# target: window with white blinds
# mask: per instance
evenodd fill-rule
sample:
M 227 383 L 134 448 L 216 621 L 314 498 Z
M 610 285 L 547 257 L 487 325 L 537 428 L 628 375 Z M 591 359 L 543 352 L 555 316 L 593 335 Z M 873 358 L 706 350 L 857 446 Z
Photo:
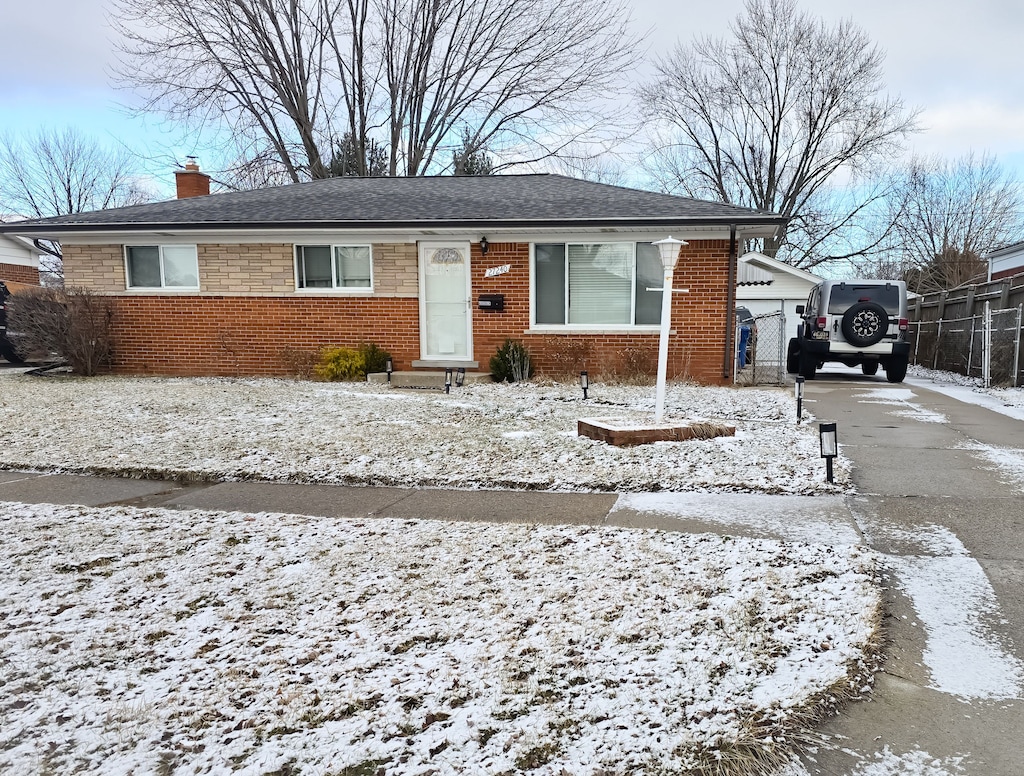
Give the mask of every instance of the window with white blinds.
M 662 272 L 657 250 L 649 243 L 571 243 L 567 244 L 534 244 L 534 312 L 536 325 L 609 326 L 658 325 L 660 321 Z

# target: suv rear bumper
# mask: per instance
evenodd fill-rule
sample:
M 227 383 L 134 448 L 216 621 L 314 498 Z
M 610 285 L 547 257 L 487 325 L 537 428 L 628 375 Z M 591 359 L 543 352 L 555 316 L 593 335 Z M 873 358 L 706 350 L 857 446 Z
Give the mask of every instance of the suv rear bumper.
M 818 358 L 818 360 L 825 361 L 832 359 L 838 360 L 842 357 L 862 357 L 871 359 L 896 357 L 901 358 L 909 358 L 910 344 L 904 341 L 899 341 L 888 343 L 882 343 L 864 348 L 860 348 L 844 343 L 833 342 L 826 340 L 816 340 L 802 339 L 801 346 L 805 352 Z

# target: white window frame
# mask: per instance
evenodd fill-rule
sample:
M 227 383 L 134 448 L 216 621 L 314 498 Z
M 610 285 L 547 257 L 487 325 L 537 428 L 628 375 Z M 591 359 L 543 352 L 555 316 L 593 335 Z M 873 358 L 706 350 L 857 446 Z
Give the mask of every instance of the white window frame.
M 199 278 L 198 246 L 194 244 L 170 243 L 163 244 L 151 243 L 134 243 L 123 245 L 123 254 L 126 290 L 131 291 L 187 292 L 200 291 Z M 166 284 L 165 261 L 164 254 L 166 248 L 190 248 L 194 251 L 195 260 L 196 278 L 197 282 L 195 286 L 170 286 Z M 131 274 L 129 264 L 129 251 L 133 248 L 154 248 L 158 248 L 158 257 L 161 286 L 131 286 Z
M 536 240 L 530 243 L 530 330 L 536 332 L 559 332 L 574 331 L 596 333 L 635 332 L 660 332 L 660 324 L 638 324 L 631 322 L 636 320 L 637 242 L 649 242 L 644 240 L 564 240 L 552 239 L 550 240 Z M 630 291 L 630 323 L 575 324 L 571 323 L 557 324 L 537 324 L 536 278 L 536 248 L 537 244 L 546 245 L 565 245 L 565 251 L 563 312 L 567 321 L 569 316 L 569 245 L 616 245 L 627 244 L 631 246 L 632 256 L 632 271 Z
M 369 243 L 325 243 L 306 242 L 293 244 L 293 262 L 294 284 L 296 293 L 305 294 L 350 294 L 361 295 L 372 294 L 374 290 L 374 265 L 373 246 Z M 299 287 L 299 280 L 300 276 L 299 267 L 301 248 L 308 247 L 330 247 L 332 283 L 331 287 Z M 367 248 L 369 259 L 369 286 L 338 286 L 336 252 L 337 248 Z

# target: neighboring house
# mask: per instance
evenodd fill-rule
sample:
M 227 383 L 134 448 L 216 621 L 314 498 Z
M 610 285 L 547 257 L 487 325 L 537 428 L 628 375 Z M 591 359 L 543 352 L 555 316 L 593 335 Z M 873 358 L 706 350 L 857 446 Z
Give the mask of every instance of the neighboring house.
M 760 253 L 750 252 L 740 257 L 740 282 L 737 289 L 737 303 L 747 307 L 756 316 L 782 311 L 785 316 L 785 327 L 784 343 L 795 336 L 800 318 L 796 313 L 796 306 L 806 303 L 811 288 L 824 278 Z M 765 282 L 764 275 L 771 277 L 770 282 Z M 748 269 L 744 270 L 742 265 L 747 265 Z
M 988 265 L 988 280 L 997 280 L 1024 273 L 1024 242 L 1018 242 L 993 251 L 987 255 Z
M 5 234 L 0 234 L 0 281 L 10 281 L 35 285 L 40 284 L 38 251 L 33 248 L 31 241 Z
M 0 232 L 61 241 L 66 282 L 111 295 L 115 303 L 115 369 L 120 372 L 194 375 L 287 373 L 289 357 L 323 347 L 373 342 L 391 352 L 396 370 L 460 367 L 483 371 L 506 337 L 523 341 L 540 372 L 582 368 L 605 374 L 635 365 L 640 352 L 655 369 L 661 302 L 662 268 L 652 242 L 670 236 L 686 240 L 675 274 L 673 311 L 668 374 L 709 383 L 731 383 L 734 328 L 731 324 L 737 250 L 741 240 L 772 235 L 786 220 L 772 213 L 548 175 L 396 178 L 335 178 L 260 190 L 209 195 L 209 179 L 193 163 L 178 173 L 179 200 L 3 225 Z

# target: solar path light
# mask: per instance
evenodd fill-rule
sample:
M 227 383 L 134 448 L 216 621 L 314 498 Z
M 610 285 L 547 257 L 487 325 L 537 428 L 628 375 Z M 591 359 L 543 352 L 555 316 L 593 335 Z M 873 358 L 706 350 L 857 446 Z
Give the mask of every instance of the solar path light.
M 826 477 L 828 483 L 833 483 L 833 460 L 838 454 L 837 429 L 836 423 L 820 423 L 819 427 L 820 445 L 821 457 L 826 460 Z
M 585 401 L 588 397 L 589 380 L 587 371 L 581 371 L 580 376 L 580 385 L 583 392 L 583 397 Z

